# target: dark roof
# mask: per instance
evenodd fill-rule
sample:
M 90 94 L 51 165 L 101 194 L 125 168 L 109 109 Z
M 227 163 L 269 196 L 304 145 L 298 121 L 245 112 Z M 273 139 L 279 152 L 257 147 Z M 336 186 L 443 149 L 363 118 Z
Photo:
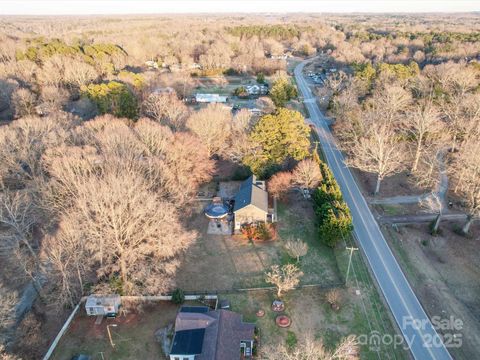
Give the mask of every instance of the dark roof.
M 197 355 L 202 353 L 203 341 L 204 341 L 205 329 L 193 329 L 191 330 L 176 331 L 173 341 L 171 352 L 172 354 L 191 355 Z
M 234 212 L 243 208 L 251 204 L 260 209 L 268 213 L 268 193 L 263 189 L 257 185 L 257 181 L 255 175 L 253 175 L 250 177 L 241 184 L 240 188 L 235 197 Z
M 176 331 L 173 344 L 171 351 L 171 355 L 196 355 L 195 360 L 230 360 L 240 359 L 240 342 L 243 340 L 248 341 L 254 339 L 254 324 L 244 323 L 240 314 L 226 310 L 217 310 L 206 313 L 178 312 L 175 324 Z M 181 341 L 182 337 L 189 338 L 188 332 L 197 332 L 200 330 L 205 331 L 202 335 L 202 341 L 199 352 L 187 352 L 189 341 Z M 177 339 L 177 334 L 181 335 Z
M 205 313 L 209 311 L 209 307 L 205 306 L 183 306 L 180 308 L 180 312 L 189 313 Z
M 254 333 L 255 325 L 250 323 L 246 323 L 242 321 L 242 316 L 234 312 L 226 310 L 218 310 L 220 316 L 219 321 L 218 338 L 216 346 L 215 360 L 233 359 L 231 360 L 240 359 L 240 341 L 250 341 L 254 340 Z

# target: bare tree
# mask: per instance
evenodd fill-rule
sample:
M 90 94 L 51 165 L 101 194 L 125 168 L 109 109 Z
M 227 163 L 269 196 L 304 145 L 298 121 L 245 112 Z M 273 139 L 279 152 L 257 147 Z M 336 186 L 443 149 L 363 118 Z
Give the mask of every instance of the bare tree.
M 32 115 L 35 113 L 36 99 L 35 95 L 29 90 L 25 88 L 18 88 L 13 92 L 12 97 L 12 104 L 14 109 L 15 117 L 18 118 L 23 117 L 28 115 Z
M 354 138 L 348 146 L 351 156 L 347 161 L 348 165 L 355 167 L 363 171 L 374 173 L 377 175 L 377 180 L 374 195 L 379 193 L 381 181 L 386 177 L 402 170 L 405 157 L 404 145 L 399 139 L 391 125 L 385 122 L 371 121 L 369 126 L 365 126 L 366 132 Z
M 299 239 L 293 240 L 295 239 L 289 239 L 285 244 L 285 248 L 291 257 L 296 258 L 297 263 L 299 262 L 300 258 L 306 255 L 308 251 L 308 245 L 304 242 Z
M 326 300 L 330 305 L 333 309 L 337 310 L 341 307 L 339 305 L 341 297 L 339 290 L 335 288 L 328 291 L 326 295 Z
M 0 344 L 0 360 L 22 360 L 22 359 L 13 354 L 7 353 L 5 349 L 4 345 Z
M 230 139 L 230 145 L 226 151 L 230 159 L 235 162 L 240 163 L 245 156 L 251 153 L 255 145 L 250 139 L 249 134 L 253 124 L 252 114 L 247 109 L 243 109 L 237 112 L 233 118 Z
M 269 360 L 355 360 L 359 359 L 359 347 L 356 337 L 352 335 L 343 339 L 337 347 L 330 351 L 326 349 L 321 340 L 315 340 L 313 336 L 309 333 L 305 335 L 303 340 L 293 349 L 288 348 L 285 344 L 277 345 L 274 347 L 267 347 L 262 353 L 263 358 Z
M 463 199 L 466 208 L 468 212 L 468 219 L 462 230 L 464 234 L 468 234 L 471 224 L 475 218 L 480 216 L 480 163 L 478 160 L 478 154 L 480 154 L 480 142 L 476 139 L 470 139 L 463 143 L 461 149 L 455 154 L 453 163 L 450 169 L 450 176 L 453 180 L 456 191 Z
M 118 273 L 122 282 L 123 291 L 128 294 L 138 291 L 139 286 L 149 292 L 165 291 L 171 284 L 171 277 L 178 265 L 175 255 L 185 249 L 193 240 L 194 234 L 186 231 L 180 225 L 177 212 L 174 206 L 157 198 L 156 194 L 151 192 L 147 183 L 133 171 L 128 169 L 110 169 L 100 178 L 88 178 L 78 189 L 78 199 L 75 204 L 78 211 L 70 215 L 71 220 L 77 223 L 87 241 L 85 245 L 92 257 L 98 264 L 97 274 L 109 276 Z
M 25 276 L 29 277 L 34 285 L 38 285 L 35 276 L 41 270 L 41 264 L 39 260 L 38 250 L 38 244 L 33 237 L 32 233 L 35 222 L 35 208 L 30 195 L 26 192 L 14 192 L 4 191 L 0 196 L 0 223 L 4 230 L 1 234 L 0 239 L 0 246 L 5 255 L 15 258 L 17 266 L 21 268 Z M 41 295 L 40 289 L 36 286 L 37 292 Z
M 70 59 L 64 68 L 64 81 L 67 86 L 79 88 L 83 85 L 86 85 L 91 82 L 95 80 L 99 75 L 96 69 L 92 66 L 82 61 L 74 59 Z
M 44 86 L 41 93 L 40 98 L 41 104 L 37 108 L 37 112 L 41 113 L 42 115 L 46 115 L 55 111 L 61 110 L 68 100 L 69 96 L 68 92 L 64 89 L 60 87 L 52 86 Z
M 274 196 L 281 198 L 289 191 L 292 185 L 293 177 L 292 173 L 288 171 L 282 171 L 284 172 L 279 172 L 273 175 L 268 182 L 268 189 L 270 193 Z
M 184 103 L 178 99 L 176 93 L 157 93 L 152 94 L 145 100 L 144 104 L 145 114 L 162 124 L 170 126 L 173 130 L 181 130 L 184 126 L 189 113 L 188 109 Z
M 462 136 L 464 127 L 466 122 L 463 103 L 465 97 L 461 94 L 453 94 L 442 101 L 441 106 L 441 110 L 447 124 L 451 137 L 451 151 L 455 151 L 457 147 L 458 138 Z
M 206 147 L 210 157 L 214 154 L 223 152 L 231 132 L 232 119 L 230 110 L 219 104 L 210 104 L 209 106 L 191 115 L 187 122 L 187 127 L 200 138 Z
M 168 190 L 173 196 L 174 203 L 179 206 L 186 204 L 197 191 L 200 184 L 207 182 L 211 179 L 214 167 L 213 161 L 209 159 L 207 148 L 201 142 L 198 138 L 188 133 L 176 133 L 169 150 L 165 156 L 165 162 L 171 181 Z
M 312 159 L 304 159 L 298 163 L 293 172 L 293 179 L 295 183 L 301 187 L 310 189 L 314 188 L 319 184 L 322 179 L 322 175 L 318 163 Z
M 265 96 L 261 96 L 257 101 L 259 105 L 263 112 L 267 114 L 271 113 L 275 111 L 275 105 L 271 99 L 271 98 Z
M 383 122 L 391 123 L 399 119 L 411 103 L 412 99 L 410 92 L 406 90 L 401 86 L 388 83 L 379 83 L 373 95 L 369 100 L 369 104 L 379 113 Z
M 17 186 L 22 186 L 26 183 L 41 175 L 42 171 L 42 165 L 40 160 L 46 149 L 57 146 L 65 141 L 68 136 L 68 130 L 76 124 L 75 120 L 71 116 L 64 113 L 56 113 L 44 118 L 32 117 L 27 117 L 17 120 L 6 127 L 0 128 L 0 174 L 4 175 L 2 180 L 9 178 L 17 182 Z
M 413 172 L 417 171 L 420 159 L 423 155 L 426 149 L 431 146 L 435 146 L 442 138 L 443 127 L 440 121 L 439 113 L 430 101 L 425 102 L 427 103 L 418 104 L 415 108 L 408 112 L 405 121 L 407 131 L 411 136 L 415 144 L 414 149 L 414 156 L 412 168 Z
M 63 305 L 67 305 L 74 307 L 83 294 L 84 286 L 89 268 L 90 269 L 96 265 L 91 261 L 91 254 L 86 251 L 86 242 L 82 237 L 82 232 L 72 220 L 78 217 L 74 217 L 66 217 L 59 226 L 55 236 L 47 236 L 44 240 L 43 246 L 45 259 L 49 262 L 50 269 L 49 276 L 51 282 L 55 284 L 57 290 L 53 292 L 53 302 Z M 74 208 L 69 211 L 75 211 Z
M 277 297 L 280 298 L 283 293 L 290 290 L 294 289 L 298 285 L 303 274 L 296 265 L 292 264 L 287 264 L 280 267 L 279 265 L 273 265 L 270 270 L 270 271 L 265 273 L 265 281 L 276 286 L 277 290 Z

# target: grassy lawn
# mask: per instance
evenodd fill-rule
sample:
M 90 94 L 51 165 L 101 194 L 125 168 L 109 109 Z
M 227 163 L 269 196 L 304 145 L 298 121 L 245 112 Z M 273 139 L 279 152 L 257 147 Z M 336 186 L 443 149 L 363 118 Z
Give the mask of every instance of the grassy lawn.
M 354 319 L 351 329 L 353 334 L 376 334 L 391 336 L 400 336 L 399 332 L 395 329 L 394 320 L 386 306 L 372 278 L 368 266 L 359 250 L 353 253 L 348 282 L 347 287 L 354 293 L 352 302 L 354 310 Z M 362 350 L 367 356 L 361 358 L 374 359 L 408 359 L 407 352 L 400 346 L 396 348 L 392 345 L 382 344 L 375 350 L 368 345 L 362 346 Z M 353 235 L 344 239 L 343 245 L 336 248 L 335 252 L 338 265 L 342 274 L 346 274 L 349 260 L 349 252 L 344 250 L 344 246 L 355 246 Z M 355 293 L 358 289 L 359 293 Z
M 287 293 L 284 299 L 286 306 L 285 312 L 292 320 L 292 325 L 287 329 L 278 328 L 275 323 L 275 317 L 279 314 L 271 311 L 270 306 L 275 297 L 273 291 L 255 291 L 226 295 L 231 302 L 232 310 L 243 314 L 245 321 L 254 322 L 259 330 L 260 346 L 262 347 L 286 342 L 288 332 L 293 332 L 299 341 L 308 334 L 322 340 L 327 348 L 332 349 L 346 336 L 353 334 L 357 335 L 368 334 L 370 330 L 362 310 L 362 306 L 358 296 L 350 289 L 339 288 L 341 295 L 341 309 L 337 312 L 333 311 L 325 299 L 326 291 L 318 288 L 304 288 Z M 361 359 L 405 359 L 405 355 L 387 348 L 381 349 L 378 354 L 365 346 L 361 346 Z M 254 315 L 259 308 L 265 310 L 265 316 L 260 318 Z
M 405 213 L 404 206 L 400 205 L 392 204 L 384 204 L 380 205 L 376 205 L 380 211 L 380 213 L 384 213 L 383 214 L 388 216 L 401 215 Z
M 256 84 L 256 77 L 250 76 L 219 76 L 217 77 L 207 77 L 197 78 L 198 86 L 194 90 L 195 93 L 213 93 L 225 95 L 232 95 L 233 91 L 238 87 L 243 86 L 249 84 Z
M 291 238 L 300 239 L 309 245 L 308 255 L 300 259 L 299 265 L 304 273 L 301 284 L 319 284 L 323 286 L 342 283 L 333 250 L 321 244 L 316 233 L 311 202 L 305 199 L 298 193 L 291 193 L 285 203 L 279 202 L 278 214 L 279 220 L 277 224 L 278 235 L 276 240 L 264 242 L 252 243 L 240 236 L 227 236 L 206 234 L 208 221 L 203 214 L 203 204 L 199 204 L 198 208 L 190 220 L 190 226 L 199 233 L 197 240 L 186 252 L 181 260 L 181 264 L 175 279 L 177 286 L 189 292 L 208 291 L 217 291 L 267 286 L 264 280 L 264 274 L 273 264 L 283 264 L 296 261 L 288 256 L 284 248 L 285 241 Z
M 299 239 L 307 243 L 309 248 L 307 255 L 301 258 L 298 264 L 304 274 L 301 280 L 301 284 L 320 284 L 324 286 L 338 285 L 343 282 L 333 250 L 325 245 L 320 241 L 318 232 L 315 225 L 313 209 L 311 201 L 305 200 L 299 193 L 289 194 L 288 202 L 279 202 L 278 207 L 278 215 L 279 221 L 278 225 L 279 241 L 282 263 L 292 262 L 296 264 L 296 260 L 290 258 L 284 249 L 284 242 L 290 239 Z

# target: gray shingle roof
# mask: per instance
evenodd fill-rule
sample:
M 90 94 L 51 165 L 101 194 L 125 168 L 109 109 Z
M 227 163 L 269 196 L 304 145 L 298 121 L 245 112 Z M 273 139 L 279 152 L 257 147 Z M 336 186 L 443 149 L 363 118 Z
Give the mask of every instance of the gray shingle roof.
M 253 175 L 250 177 L 241 184 L 240 188 L 235 197 L 234 212 L 243 208 L 251 204 L 260 209 L 268 213 L 268 193 L 256 184 L 257 180 L 255 175 Z
M 241 315 L 227 310 L 216 310 L 205 313 L 183 312 L 178 312 L 175 327 L 175 334 L 171 351 L 172 355 L 180 355 L 195 354 L 197 360 L 231 360 L 240 359 L 240 342 L 253 340 L 255 325 L 248 323 L 243 323 Z

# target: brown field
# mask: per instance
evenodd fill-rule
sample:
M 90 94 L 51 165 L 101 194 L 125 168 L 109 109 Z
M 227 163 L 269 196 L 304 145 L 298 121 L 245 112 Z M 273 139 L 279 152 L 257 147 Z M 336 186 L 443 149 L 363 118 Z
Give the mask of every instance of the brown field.
M 462 222 L 453 222 L 443 221 L 440 226 L 440 233 L 435 236 L 429 234 L 429 224 L 421 224 L 402 226 L 383 225 L 382 230 L 411 285 L 430 318 L 437 316 L 447 320 L 451 316 L 462 321 L 462 328 L 459 332 L 462 342 L 461 347 L 450 347 L 449 350 L 456 359 L 475 359 L 480 345 L 480 314 L 478 310 L 480 306 L 480 276 L 478 244 L 480 237 L 480 224 L 474 223 L 470 230 L 471 236 L 465 237 L 458 234 L 458 230 L 462 226 Z M 412 185 L 411 180 L 403 173 L 388 178 L 383 182 L 380 197 L 421 194 L 422 190 Z M 401 205 L 373 205 L 374 212 L 380 215 L 420 214 L 424 212 L 418 204 L 403 204 Z M 374 176 L 356 171 L 354 172 L 365 195 L 370 196 L 374 185 Z M 448 197 L 455 205 L 458 200 L 454 197 Z M 446 337 L 451 335 L 452 331 L 443 331 Z M 455 211 L 460 210 L 454 205 Z
M 459 332 L 447 330 L 444 334 L 459 333 L 463 342 L 460 348 L 452 347 L 448 349 L 456 359 L 475 359 L 480 345 L 480 281 L 480 270 L 478 266 L 480 259 L 478 247 L 480 228 L 478 224 L 472 226 L 471 231 L 476 235 L 469 238 L 461 236 L 454 232 L 459 224 L 446 222 L 441 224 L 441 234 L 437 236 L 431 236 L 428 232 L 428 224 L 403 226 L 399 228 L 398 232 L 389 227 L 382 228 L 388 240 L 407 277 L 429 316 L 439 316 L 443 319 L 447 319 L 451 316 L 462 321 L 462 328 Z

